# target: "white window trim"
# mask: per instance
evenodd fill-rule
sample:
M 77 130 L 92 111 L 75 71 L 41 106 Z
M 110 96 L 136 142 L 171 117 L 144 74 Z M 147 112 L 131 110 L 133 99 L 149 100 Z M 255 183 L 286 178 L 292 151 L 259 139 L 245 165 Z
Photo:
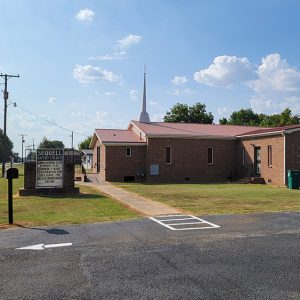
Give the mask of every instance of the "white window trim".
M 210 148 L 211 150 L 212 148 L 212 162 L 208 162 L 208 165 L 214 165 L 214 148 L 212 147 L 208 147 L 208 152 Z
M 130 147 L 126 147 L 126 157 L 132 157 L 132 148 Z M 127 149 L 130 149 L 130 153 L 128 156 L 127 152 Z

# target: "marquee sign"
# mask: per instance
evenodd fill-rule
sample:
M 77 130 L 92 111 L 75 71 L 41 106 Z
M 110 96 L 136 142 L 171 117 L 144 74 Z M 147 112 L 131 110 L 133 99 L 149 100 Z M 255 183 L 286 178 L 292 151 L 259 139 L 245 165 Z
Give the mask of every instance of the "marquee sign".
M 37 149 L 36 156 L 36 188 L 59 188 L 63 187 L 63 171 L 64 149 Z

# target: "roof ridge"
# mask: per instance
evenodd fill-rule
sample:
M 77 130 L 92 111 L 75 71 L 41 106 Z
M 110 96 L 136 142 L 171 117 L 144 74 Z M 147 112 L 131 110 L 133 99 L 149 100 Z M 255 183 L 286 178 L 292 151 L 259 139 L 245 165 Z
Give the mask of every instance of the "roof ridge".
M 133 130 L 124 129 L 120 129 L 106 128 L 97 128 L 94 130 L 105 130 L 110 131 L 108 130 L 121 131 L 130 131 L 130 132 Z
M 216 126 L 237 127 L 243 127 L 258 128 L 256 129 L 263 128 L 273 128 L 271 127 L 262 127 L 254 125 L 244 125 L 226 124 L 216 124 L 198 123 L 197 123 L 179 122 L 149 122 L 151 123 L 146 123 L 146 125 L 162 125 L 162 126 L 166 124 L 173 124 L 180 125 L 178 124 L 187 125 L 201 125 Z M 142 124 L 144 124 L 145 123 L 137 121 L 135 120 L 130 121 L 132 122 Z

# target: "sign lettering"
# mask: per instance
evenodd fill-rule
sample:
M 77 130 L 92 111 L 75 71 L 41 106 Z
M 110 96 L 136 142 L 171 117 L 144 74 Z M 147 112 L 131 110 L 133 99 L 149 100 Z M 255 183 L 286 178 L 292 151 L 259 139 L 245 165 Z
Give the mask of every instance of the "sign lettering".
M 63 167 L 64 149 L 37 149 L 36 162 L 37 169 L 36 178 L 36 188 L 58 188 L 63 187 Z

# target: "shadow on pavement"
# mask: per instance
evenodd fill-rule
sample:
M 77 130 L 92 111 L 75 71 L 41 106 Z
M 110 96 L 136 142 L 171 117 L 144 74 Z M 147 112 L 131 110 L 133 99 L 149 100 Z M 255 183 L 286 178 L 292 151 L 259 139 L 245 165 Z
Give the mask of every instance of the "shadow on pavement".
M 27 227 L 27 226 L 20 225 L 14 224 L 18 227 L 29 229 L 44 231 L 50 234 L 61 235 L 71 234 L 69 232 L 63 229 L 55 228 L 48 229 L 44 228 Z

